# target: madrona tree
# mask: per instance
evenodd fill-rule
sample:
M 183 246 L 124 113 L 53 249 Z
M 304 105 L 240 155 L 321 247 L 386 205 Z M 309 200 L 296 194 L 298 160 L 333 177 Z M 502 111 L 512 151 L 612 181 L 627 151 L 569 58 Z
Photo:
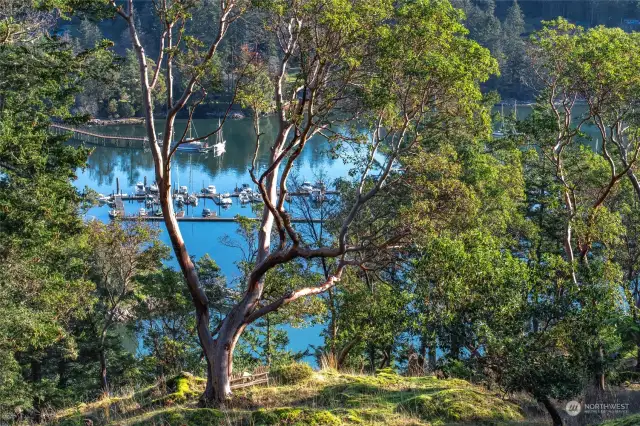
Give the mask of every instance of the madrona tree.
M 277 123 L 276 135 L 272 139 L 261 133 L 256 122 L 255 153 L 266 146 L 269 150 L 269 162 L 259 167 L 254 159 L 249 171 L 265 202 L 259 227 L 256 261 L 243 286 L 243 294 L 214 330 L 209 327 L 208 305 L 174 215 L 171 199 L 171 159 L 180 144 L 190 141 L 184 137 L 173 138 L 176 114 L 186 108 L 189 116 L 207 93 L 213 59 L 225 34 L 244 6 L 233 0 L 219 2 L 216 38 L 206 47 L 181 31 L 189 16 L 191 2 L 159 1 L 158 15 L 164 26 L 158 67 L 149 78 L 148 65 L 135 23 L 135 8 L 132 0 L 122 5 L 113 0 L 110 5 L 127 22 L 139 62 L 148 139 L 154 161 L 164 219 L 172 245 L 195 304 L 199 337 L 209 368 L 204 400 L 222 403 L 231 393 L 229 378 L 233 368 L 233 350 L 246 327 L 258 319 L 302 297 L 320 294 L 336 285 L 346 267 L 365 268 L 383 253 L 401 248 L 412 227 L 410 223 L 377 218 L 367 206 L 377 200 L 395 196 L 391 185 L 402 181 L 399 160 L 421 150 L 422 139 L 445 134 L 453 127 L 474 122 L 486 123 L 486 110 L 481 106 L 479 84 L 497 69 L 488 52 L 467 38 L 460 13 L 446 1 L 351 1 L 323 0 L 258 2 L 254 5 L 264 13 L 266 30 L 277 40 L 277 66 L 271 68 L 257 55 L 249 59 L 252 74 L 257 75 L 256 67 L 262 67 L 269 77 L 243 91 L 244 99 L 263 100 L 260 90 L 271 94 Z M 311 137 L 327 137 L 336 155 L 349 156 L 352 163 L 353 190 L 343 194 L 341 213 L 331 242 L 318 247 L 308 243 L 295 228 L 284 205 L 290 174 Z M 265 274 L 281 265 L 298 259 L 307 260 L 333 259 L 331 270 L 324 281 L 266 296 L 264 292 Z M 154 120 L 157 116 L 150 94 L 160 72 L 166 73 L 167 105 L 162 140 L 157 137 Z M 178 86 L 173 75 L 179 67 L 182 85 Z M 216 247 L 210 249 L 215 258 Z M 250 67 L 240 67 L 242 73 Z
M 640 152 L 640 134 L 638 130 L 637 104 L 640 94 L 639 63 L 640 39 L 634 34 L 627 34 L 619 29 L 596 28 L 585 30 L 562 19 L 544 23 L 544 28 L 533 36 L 529 53 L 540 88 L 540 103 L 532 117 L 528 142 L 538 148 L 542 162 L 548 162 L 554 188 L 560 190 L 564 211 L 562 215 L 564 259 L 568 264 L 574 285 L 580 287 L 593 285 L 593 263 L 590 259 L 614 242 L 618 234 L 615 226 L 619 219 L 607 204 L 624 179 L 628 179 L 636 190 L 640 189 L 635 173 Z M 597 131 L 593 155 L 583 144 L 588 141 L 584 133 L 586 126 L 593 126 Z M 595 343 L 601 371 L 604 363 L 604 337 Z M 598 386 L 604 391 L 604 372 L 598 373 Z M 581 112 L 578 106 L 585 104 Z

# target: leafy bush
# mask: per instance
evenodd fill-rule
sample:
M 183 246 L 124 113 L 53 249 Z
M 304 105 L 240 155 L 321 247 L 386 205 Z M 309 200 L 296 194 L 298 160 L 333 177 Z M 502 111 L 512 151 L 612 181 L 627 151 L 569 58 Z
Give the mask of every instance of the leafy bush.
M 306 363 L 290 363 L 292 364 L 283 365 L 271 371 L 273 376 L 280 384 L 296 384 L 304 381 L 312 377 L 313 373 L 313 369 Z

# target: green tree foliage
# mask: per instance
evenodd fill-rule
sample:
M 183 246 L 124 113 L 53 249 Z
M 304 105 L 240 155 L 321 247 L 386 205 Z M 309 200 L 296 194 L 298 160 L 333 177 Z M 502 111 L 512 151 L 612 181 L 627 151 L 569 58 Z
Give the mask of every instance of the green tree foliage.
M 102 68 L 101 72 L 96 72 L 93 78 L 84 83 L 82 92 L 77 96 L 76 106 L 77 110 L 95 117 L 118 118 L 126 118 L 142 115 L 140 80 L 137 60 L 133 51 L 127 50 L 123 58 L 117 59 L 112 55 L 99 62 L 93 62 L 94 66 Z M 161 72 L 158 77 L 158 81 L 153 93 L 157 108 L 161 108 L 163 104 L 163 98 L 166 92 L 165 79 Z M 149 58 L 149 63 L 153 68 L 156 64 Z M 151 69 L 148 74 L 153 78 Z
M 84 316 L 93 287 L 85 278 L 81 259 L 86 243 L 82 235 L 82 222 L 77 213 L 80 206 L 80 198 L 71 183 L 76 169 L 84 164 L 88 151 L 64 145 L 64 137 L 50 135 L 48 128 L 51 120 L 79 120 L 69 112 L 82 83 L 90 74 L 85 60 L 103 54 L 98 48 L 82 56 L 76 56 L 65 42 L 54 37 L 43 37 L 42 33 L 49 30 L 50 21 L 34 21 L 32 10 L 24 3 L 20 5 L 22 12 L 8 18 L 3 14 L 2 27 L 11 26 L 12 36 L 5 37 L 0 45 L 0 161 L 0 258 L 4 266 L 0 275 L 0 307 L 3 312 L 0 339 L 3 379 L 0 383 L 0 415 L 12 417 L 33 406 L 37 414 L 45 387 L 50 387 L 42 378 L 41 360 L 47 352 L 56 349 L 74 357 L 74 338 L 70 332 L 70 323 Z M 21 375 L 21 368 L 30 369 L 31 374 Z
M 88 232 L 90 251 L 88 261 L 90 268 L 89 276 L 96 285 L 96 302 L 90 319 L 97 345 L 96 350 L 99 356 L 101 387 L 104 392 L 109 392 L 105 341 L 117 326 L 123 326 L 134 321 L 139 290 L 141 286 L 140 281 L 144 276 L 155 273 L 161 267 L 161 262 L 166 256 L 166 247 L 162 246 L 157 239 L 158 232 L 143 224 L 134 223 L 121 224 L 115 221 L 105 225 L 97 221 L 89 223 Z
M 526 46 L 524 38 L 525 28 L 524 15 L 517 1 L 515 0 L 509 10 L 503 24 L 503 48 L 505 57 L 503 65 L 501 69 L 501 76 L 499 90 L 502 96 L 521 98 L 524 96 L 531 96 L 525 86 L 531 79 L 530 72 L 528 68 L 526 53 Z
M 102 33 L 100 29 L 96 23 L 86 18 L 81 20 L 80 24 L 78 27 L 78 39 L 80 43 L 82 49 L 88 50 L 89 49 L 93 49 L 103 38 Z

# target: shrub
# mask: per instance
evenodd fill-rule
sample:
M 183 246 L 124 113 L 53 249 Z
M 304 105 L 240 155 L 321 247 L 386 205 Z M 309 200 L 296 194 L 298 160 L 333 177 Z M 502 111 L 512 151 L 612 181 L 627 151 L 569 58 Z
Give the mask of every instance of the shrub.
M 281 366 L 273 370 L 272 373 L 273 377 L 281 384 L 294 384 L 302 382 L 312 377 L 313 371 L 309 365 L 305 363 L 293 363 Z

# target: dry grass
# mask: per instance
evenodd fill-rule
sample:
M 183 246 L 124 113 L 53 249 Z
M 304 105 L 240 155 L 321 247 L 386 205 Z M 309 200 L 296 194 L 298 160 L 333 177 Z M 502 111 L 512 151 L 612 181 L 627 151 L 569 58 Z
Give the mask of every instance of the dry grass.
M 152 426 L 213 425 L 328 425 L 393 425 L 397 426 L 455 424 L 520 424 L 525 419 L 518 405 L 484 389 L 459 379 L 439 380 L 434 377 L 401 377 L 390 371 L 383 371 L 374 376 L 338 373 L 330 368 L 316 373 L 309 379 L 299 384 L 250 388 L 235 392 L 233 401 L 226 410 L 218 410 L 197 408 L 197 397 L 202 390 L 203 380 L 187 374 L 180 375 L 167 383 L 168 394 L 159 394 L 158 387 L 152 387 L 140 392 L 104 399 L 58 412 L 50 424 L 65 426 L 92 425 Z

